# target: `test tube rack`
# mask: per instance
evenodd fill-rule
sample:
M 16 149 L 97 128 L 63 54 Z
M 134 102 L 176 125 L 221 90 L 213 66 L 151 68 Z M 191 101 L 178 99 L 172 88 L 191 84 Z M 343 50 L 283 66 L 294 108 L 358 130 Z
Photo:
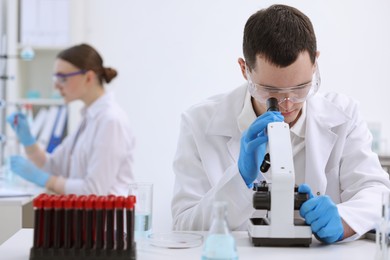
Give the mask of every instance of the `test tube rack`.
M 134 241 L 134 211 L 136 200 L 135 196 L 127 196 L 129 197 L 109 195 L 108 196 L 84 195 L 79 196 L 73 195 L 55 195 L 41 194 L 33 200 L 34 212 L 34 233 L 33 246 L 30 251 L 30 260 L 46 260 L 53 259 L 66 260 L 70 259 L 75 260 L 98 260 L 102 259 L 113 260 L 129 260 L 136 259 L 136 244 Z

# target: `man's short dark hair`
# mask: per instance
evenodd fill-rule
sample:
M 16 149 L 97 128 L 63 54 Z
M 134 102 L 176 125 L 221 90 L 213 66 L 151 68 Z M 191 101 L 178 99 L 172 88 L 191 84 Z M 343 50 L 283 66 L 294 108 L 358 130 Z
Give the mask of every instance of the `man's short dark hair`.
M 281 67 L 286 67 L 295 62 L 299 54 L 307 50 L 314 65 L 316 54 L 316 39 L 313 27 L 311 21 L 307 16 L 297 9 L 286 5 L 273 5 L 268 8 L 260 10 L 251 16 L 248 20 L 244 28 L 243 47 L 244 56 L 249 67 L 253 69 L 256 63 L 256 56 L 258 55 L 275 65 Z

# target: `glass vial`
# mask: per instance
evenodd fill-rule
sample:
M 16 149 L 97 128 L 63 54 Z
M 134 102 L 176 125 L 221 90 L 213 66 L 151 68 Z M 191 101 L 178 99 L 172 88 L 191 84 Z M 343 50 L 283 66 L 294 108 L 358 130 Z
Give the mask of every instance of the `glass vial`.
M 382 210 L 380 223 L 377 225 L 376 232 L 376 254 L 375 259 L 378 260 L 388 260 L 389 258 L 388 253 L 389 255 L 388 245 L 389 247 L 389 233 L 390 221 L 389 223 L 390 217 L 389 213 L 390 202 L 389 193 L 386 192 L 382 194 Z
M 232 235 L 229 229 L 226 218 L 227 212 L 227 202 L 217 201 L 213 205 L 213 218 L 211 226 L 203 247 L 202 260 L 238 260 L 238 256 L 234 237 Z

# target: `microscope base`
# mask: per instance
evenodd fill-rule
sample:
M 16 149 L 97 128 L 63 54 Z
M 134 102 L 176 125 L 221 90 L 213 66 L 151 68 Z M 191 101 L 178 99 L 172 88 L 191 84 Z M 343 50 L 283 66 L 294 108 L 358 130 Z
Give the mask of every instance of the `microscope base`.
M 293 227 L 293 232 L 287 233 L 282 236 L 277 236 L 272 234 L 272 230 L 267 219 L 263 218 L 254 218 L 250 220 L 248 228 L 248 232 L 252 242 L 254 246 L 260 246 L 299 247 L 309 247 L 312 241 L 312 232 L 310 227 L 305 224 L 300 223 L 297 220 L 296 223 Z
M 257 247 L 263 246 L 270 247 L 299 247 L 310 247 L 312 240 L 311 238 L 262 238 L 252 237 L 251 240 L 253 245 Z

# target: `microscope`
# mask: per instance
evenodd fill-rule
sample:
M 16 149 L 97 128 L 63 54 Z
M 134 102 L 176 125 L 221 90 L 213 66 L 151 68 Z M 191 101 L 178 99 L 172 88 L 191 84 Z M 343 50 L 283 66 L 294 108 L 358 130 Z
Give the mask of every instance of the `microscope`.
M 300 246 L 309 247 L 312 240 L 312 232 L 310 226 L 307 225 L 303 219 L 294 219 L 294 210 L 299 210 L 301 205 L 309 198 L 307 194 L 298 193 L 295 184 L 295 177 L 292 150 L 290 137 L 289 124 L 282 122 L 274 122 L 268 124 L 267 128 L 269 153 L 265 157 L 260 169 L 262 173 L 270 172 L 271 179 L 268 183 L 264 181 L 254 187 L 255 192 L 253 196 L 253 207 L 258 210 L 267 210 L 265 217 L 259 218 L 251 218 L 248 225 L 248 232 L 254 246 Z M 275 97 L 267 100 L 267 111 L 279 111 L 278 106 L 278 101 Z

